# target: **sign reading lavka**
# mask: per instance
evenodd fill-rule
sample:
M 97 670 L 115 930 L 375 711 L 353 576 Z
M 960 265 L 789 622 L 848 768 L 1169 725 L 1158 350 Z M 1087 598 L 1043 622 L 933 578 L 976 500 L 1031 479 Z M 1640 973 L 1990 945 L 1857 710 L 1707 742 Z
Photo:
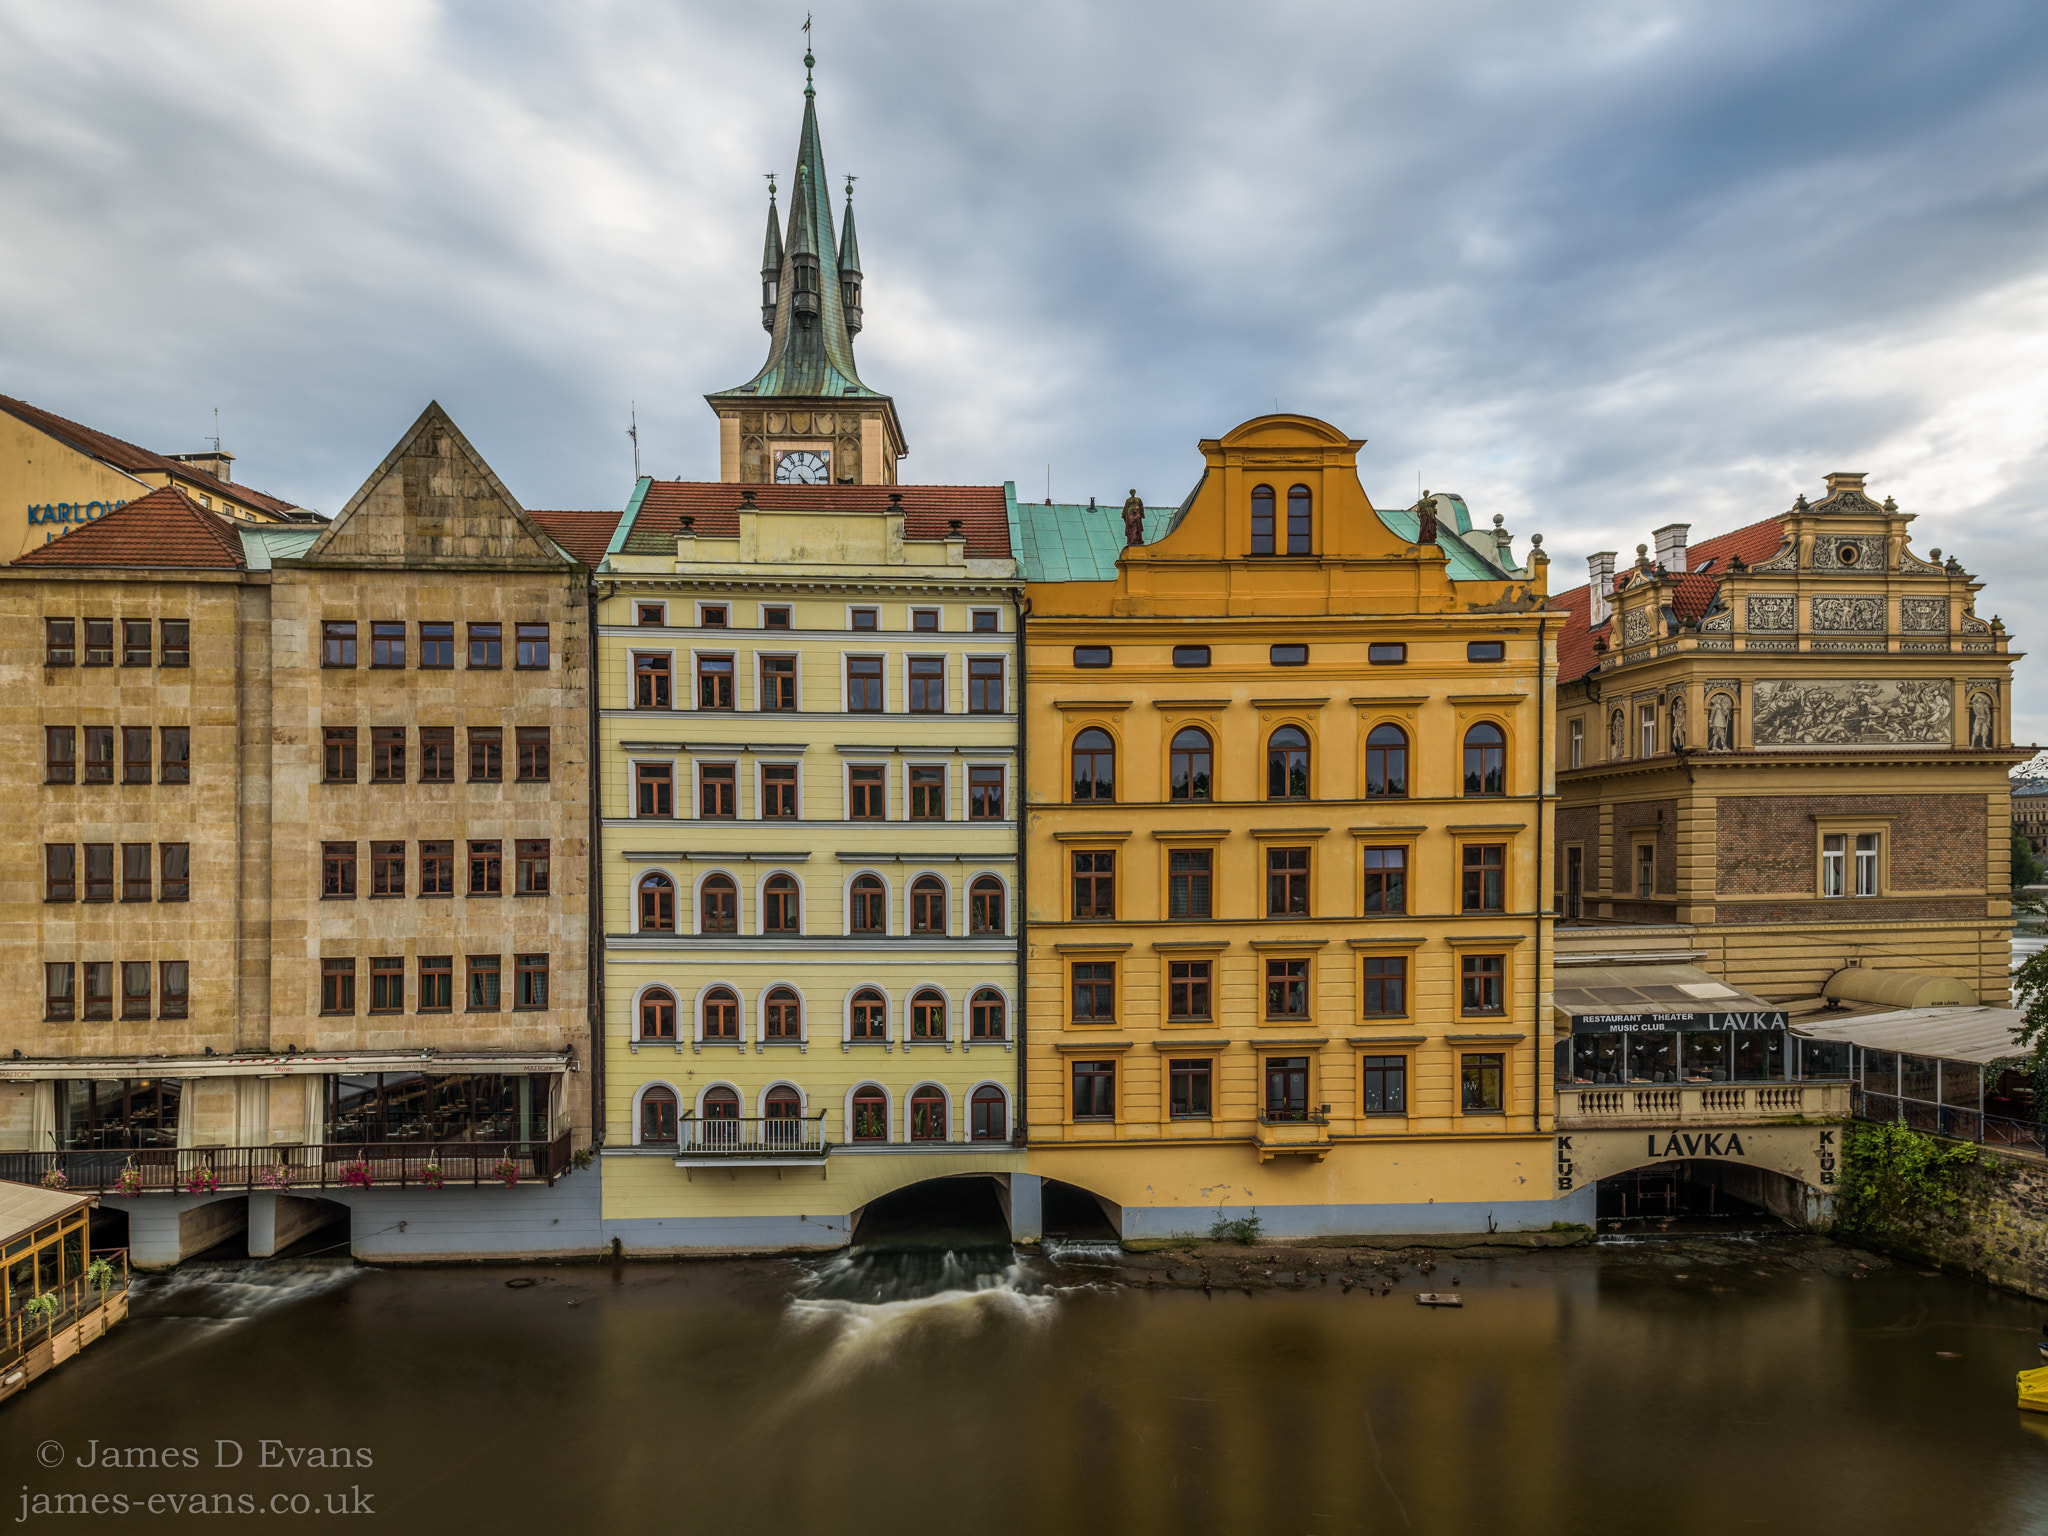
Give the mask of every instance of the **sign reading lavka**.
M 1682 1031 L 1742 1030 L 1747 1031 L 1785 1031 L 1788 1026 L 1788 1014 L 1780 1009 L 1743 1012 L 1626 1012 L 1577 1014 L 1572 1019 L 1572 1033 L 1619 1034 Z

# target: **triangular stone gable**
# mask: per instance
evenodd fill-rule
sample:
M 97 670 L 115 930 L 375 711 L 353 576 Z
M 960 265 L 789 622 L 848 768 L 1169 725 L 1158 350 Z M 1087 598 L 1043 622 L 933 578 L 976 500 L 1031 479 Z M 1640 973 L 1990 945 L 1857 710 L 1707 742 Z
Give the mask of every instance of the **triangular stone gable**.
M 575 563 L 521 507 L 437 401 L 431 403 L 330 525 L 297 563 L 307 565 L 397 568 L 566 569 Z

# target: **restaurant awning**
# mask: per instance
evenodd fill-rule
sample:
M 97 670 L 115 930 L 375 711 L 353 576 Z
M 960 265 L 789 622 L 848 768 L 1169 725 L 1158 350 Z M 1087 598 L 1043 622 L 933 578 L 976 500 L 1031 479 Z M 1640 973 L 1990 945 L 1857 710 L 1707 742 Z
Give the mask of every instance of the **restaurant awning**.
M 0 1244 L 10 1244 L 41 1226 L 66 1216 L 80 1208 L 94 1203 L 94 1196 L 9 1182 L 0 1183 Z
M 2019 1010 L 1985 1007 L 1944 1006 L 1863 1015 L 1837 1023 L 1803 1019 L 1795 1032 L 1802 1037 L 1851 1043 L 1866 1048 L 1984 1064 L 2023 1053 L 2013 1036 L 2024 1016 Z
M 1783 1031 L 1789 1022 L 1786 1011 L 1688 965 L 1619 965 L 1603 967 L 1576 967 L 1560 975 L 1552 993 L 1555 1009 L 1571 1018 L 1571 1032 L 1593 1034 L 1734 1029 Z

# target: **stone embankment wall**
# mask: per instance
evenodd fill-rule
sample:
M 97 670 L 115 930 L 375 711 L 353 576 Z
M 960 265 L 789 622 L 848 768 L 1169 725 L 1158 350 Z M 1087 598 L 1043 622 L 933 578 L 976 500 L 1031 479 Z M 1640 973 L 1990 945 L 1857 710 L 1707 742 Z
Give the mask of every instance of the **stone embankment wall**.
M 2048 1162 L 1984 1149 L 1981 1163 L 1963 1179 L 1961 1198 L 1952 1208 L 1875 1226 L 1863 1225 L 1841 1235 L 1970 1274 L 1974 1278 L 2048 1301 Z

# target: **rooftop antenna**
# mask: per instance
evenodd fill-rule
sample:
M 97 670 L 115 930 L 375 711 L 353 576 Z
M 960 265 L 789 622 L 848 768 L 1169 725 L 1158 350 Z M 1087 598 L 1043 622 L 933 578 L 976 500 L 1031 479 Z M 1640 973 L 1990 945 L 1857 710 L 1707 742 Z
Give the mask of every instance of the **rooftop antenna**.
M 219 409 L 217 405 L 213 410 L 214 418 L 214 432 L 212 438 L 213 447 L 217 456 L 221 451 L 221 439 L 219 429 Z
M 634 469 L 636 482 L 641 477 L 639 444 L 637 430 L 637 403 L 632 401 L 629 405 L 629 427 L 626 432 L 633 444 Z
M 1045 505 L 1052 505 L 1051 490 L 1051 467 L 1049 463 L 1046 467 L 1046 492 Z

